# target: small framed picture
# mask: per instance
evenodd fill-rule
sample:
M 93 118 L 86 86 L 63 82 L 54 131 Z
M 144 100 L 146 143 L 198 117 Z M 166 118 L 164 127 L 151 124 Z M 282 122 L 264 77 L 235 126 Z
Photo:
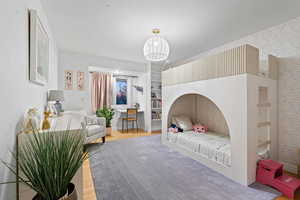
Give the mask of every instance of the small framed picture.
M 65 73 L 65 89 L 68 90 L 72 90 L 73 88 L 73 71 L 69 70 L 66 70 Z
M 80 90 L 84 90 L 84 85 L 85 77 L 85 73 L 81 71 L 78 71 L 77 74 L 77 89 Z

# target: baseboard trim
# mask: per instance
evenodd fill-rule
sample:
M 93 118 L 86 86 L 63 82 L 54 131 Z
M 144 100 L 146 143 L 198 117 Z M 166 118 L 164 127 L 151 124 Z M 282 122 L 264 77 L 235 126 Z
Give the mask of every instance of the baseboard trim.
M 280 162 L 284 164 L 284 170 L 294 174 L 297 174 L 298 173 L 298 169 L 297 165 L 292 164 L 280 161 Z

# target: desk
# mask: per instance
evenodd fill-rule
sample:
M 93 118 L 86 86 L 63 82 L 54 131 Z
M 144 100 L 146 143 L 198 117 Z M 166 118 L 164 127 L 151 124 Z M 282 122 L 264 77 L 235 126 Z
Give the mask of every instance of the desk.
M 124 117 L 126 117 L 127 109 L 115 109 L 115 115 L 112 121 L 112 130 L 114 131 L 123 129 L 122 128 L 122 120 L 120 120 Z M 144 111 L 145 110 L 138 110 L 138 124 L 140 129 L 145 129 Z M 131 128 L 130 125 L 129 128 Z
M 77 132 L 82 129 L 81 128 L 81 123 L 80 123 L 83 118 L 81 114 L 79 113 L 67 112 L 62 116 L 61 116 L 53 118 L 49 118 L 52 129 L 54 132 L 59 134 L 59 132 L 64 131 L 69 127 L 70 132 L 74 132 L 73 133 Z M 35 192 L 26 185 L 22 183 L 19 183 L 19 191 L 18 189 L 19 200 L 32 200 L 32 198 L 35 194 Z M 82 194 L 83 196 L 83 181 L 82 168 L 80 168 L 77 173 L 74 177 L 72 182 L 76 185 L 76 189 L 78 193 L 78 196 L 79 200 L 83 199 Z M 34 136 L 31 134 L 20 133 L 18 136 L 17 143 L 17 149 L 28 140 L 28 138 Z M 48 131 L 42 132 L 44 131 L 40 131 L 40 134 L 47 134 Z

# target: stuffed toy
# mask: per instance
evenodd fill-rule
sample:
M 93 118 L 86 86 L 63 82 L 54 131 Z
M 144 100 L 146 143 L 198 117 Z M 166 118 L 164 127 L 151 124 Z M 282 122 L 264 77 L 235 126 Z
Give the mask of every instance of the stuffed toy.
M 197 133 L 206 133 L 208 131 L 208 127 L 198 124 L 197 125 L 193 125 L 193 131 Z
M 168 130 L 168 132 L 173 133 L 178 133 L 178 128 L 174 128 L 170 127 Z
M 183 128 L 182 130 L 181 128 L 176 126 L 175 124 L 171 124 L 171 125 L 168 130 L 170 132 L 174 133 L 183 132 Z
M 175 128 L 178 127 L 174 124 L 171 124 L 170 127 L 171 128 Z

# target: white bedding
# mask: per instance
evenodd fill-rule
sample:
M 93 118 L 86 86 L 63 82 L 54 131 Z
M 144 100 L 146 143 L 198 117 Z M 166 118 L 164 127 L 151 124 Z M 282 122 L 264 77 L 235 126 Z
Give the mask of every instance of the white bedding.
M 226 166 L 231 166 L 231 157 L 230 138 L 226 136 L 217 135 L 216 133 L 210 132 L 204 133 L 206 134 L 195 133 L 192 131 L 186 131 L 182 133 L 168 133 L 168 139 L 170 142 L 178 144 L 181 147 L 199 154 L 209 159 Z

